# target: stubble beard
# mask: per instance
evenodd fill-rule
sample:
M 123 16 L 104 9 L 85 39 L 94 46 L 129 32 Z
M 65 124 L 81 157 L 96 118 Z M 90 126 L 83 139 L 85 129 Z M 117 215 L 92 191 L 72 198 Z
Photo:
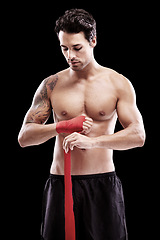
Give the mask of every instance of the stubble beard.
M 84 65 L 81 61 L 78 65 L 79 66 L 72 66 L 72 64 L 70 64 L 70 68 L 74 71 L 80 71 L 87 67 L 88 65 L 91 61 L 89 59 Z

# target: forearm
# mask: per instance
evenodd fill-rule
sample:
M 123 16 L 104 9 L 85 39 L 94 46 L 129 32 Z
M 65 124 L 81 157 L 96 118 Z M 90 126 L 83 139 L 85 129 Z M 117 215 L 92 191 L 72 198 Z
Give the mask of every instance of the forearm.
M 122 130 L 111 135 L 105 135 L 94 138 L 94 147 L 101 148 L 106 148 L 116 150 L 125 150 L 137 147 L 139 147 L 143 146 L 145 139 L 145 133 L 143 127 L 141 127 L 138 125 L 132 125 Z
M 38 145 L 43 143 L 47 141 L 52 138 L 58 134 L 56 130 L 56 123 L 43 125 L 42 124 L 32 123 L 28 123 L 24 126 L 23 126 L 19 134 L 18 139 L 19 143 L 21 147 L 25 147 L 34 145 Z
M 56 123 L 43 125 L 43 124 L 32 123 L 28 123 L 23 125 L 18 137 L 19 144 L 23 147 L 34 145 L 38 145 L 45 142 L 51 138 L 59 134 L 60 133 L 71 133 L 76 131 L 80 131 L 84 133 L 84 134 L 90 132 L 93 120 L 85 116 L 78 116 L 78 117 L 68 120 L 63 121 Z

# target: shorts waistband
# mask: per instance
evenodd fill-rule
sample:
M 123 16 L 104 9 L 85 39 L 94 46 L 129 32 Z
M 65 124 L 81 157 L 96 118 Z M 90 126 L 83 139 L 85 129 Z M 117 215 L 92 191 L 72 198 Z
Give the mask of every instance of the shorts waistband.
M 72 177 L 72 180 L 81 180 L 90 179 L 95 178 L 93 179 L 97 178 L 101 178 L 105 177 L 103 178 L 107 177 L 116 176 L 116 172 L 114 170 L 113 172 L 99 173 L 95 174 L 79 175 L 74 175 L 70 176 Z M 64 175 L 62 175 L 50 174 L 50 178 L 59 179 L 64 180 Z

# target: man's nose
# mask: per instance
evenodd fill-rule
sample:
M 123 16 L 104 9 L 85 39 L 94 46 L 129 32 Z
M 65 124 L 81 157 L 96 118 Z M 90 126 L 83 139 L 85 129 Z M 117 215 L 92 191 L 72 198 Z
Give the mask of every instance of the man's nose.
M 68 60 L 73 60 L 71 59 L 75 58 L 75 55 L 73 51 L 72 50 L 68 50 Z

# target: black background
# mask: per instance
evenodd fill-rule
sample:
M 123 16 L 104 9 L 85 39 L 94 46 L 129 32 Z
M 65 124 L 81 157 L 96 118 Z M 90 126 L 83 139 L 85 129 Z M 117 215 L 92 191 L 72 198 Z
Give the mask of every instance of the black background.
M 110 5 L 107 1 L 105 5 L 99 1 L 96 3 L 92 2 L 87 5 L 79 2 L 69 3 L 64 2 L 53 4 L 46 1 L 41 3 L 33 4 L 26 2 L 11 6 L 6 6 L 5 29 L 5 60 L 7 67 L 5 70 L 5 89 L 6 95 L 5 100 L 9 99 L 5 106 L 7 110 L 5 114 L 5 124 L 7 123 L 6 133 L 4 139 L 5 147 L 5 164 L 4 171 L 6 178 L 2 180 L 4 188 L 3 194 L 5 213 L 5 224 L 7 228 L 4 232 L 5 239 L 9 239 L 10 235 L 18 239 L 32 239 L 36 240 L 40 239 L 41 207 L 42 196 L 45 183 L 48 176 L 53 153 L 54 139 L 50 140 L 42 145 L 22 149 L 18 144 L 17 138 L 24 116 L 30 105 L 34 94 L 41 81 L 46 77 L 68 67 L 67 63 L 61 53 L 58 40 L 54 30 L 55 22 L 59 16 L 63 14 L 65 10 L 72 8 L 83 8 L 92 13 L 97 23 L 97 45 L 95 49 L 95 59 L 102 65 L 114 69 L 128 78 L 132 83 L 135 89 L 137 96 L 137 105 L 143 117 L 147 136 L 146 142 L 144 147 L 126 151 L 114 151 L 114 158 L 116 171 L 122 182 L 124 191 L 127 223 L 129 235 L 129 239 L 144 239 L 144 235 L 149 236 L 153 231 L 151 224 L 153 223 L 151 215 L 152 211 L 152 205 L 151 200 L 155 194 L 155 190 L 152 186 L 153 174 L 156 165 L 153 147 L 154 134 L 156 127 L 156 121 L 152 119 L 156 109 L 152 95 L 155 97 L 156 80 L 153 76 L 153 52 L 155 52 L 156 14 L 156 6 L 142 5 L 131 1 L 125 4 L 114 1 Z M 120 129 L 119 123 L 117 124 L 116 130 Z M 53 122 L 51 117 L 48 122 Z

